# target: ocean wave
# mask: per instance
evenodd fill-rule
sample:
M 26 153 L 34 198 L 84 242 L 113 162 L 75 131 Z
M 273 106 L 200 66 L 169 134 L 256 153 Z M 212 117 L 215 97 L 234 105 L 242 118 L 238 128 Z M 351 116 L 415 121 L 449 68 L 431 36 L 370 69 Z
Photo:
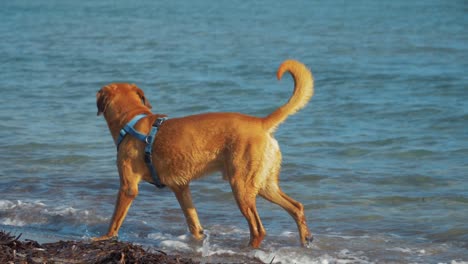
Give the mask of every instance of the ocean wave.
M 338 249 L 334 252 L 330 252 L 324 253 L 318 246 L 314 246 L 310 249 L 290 245 L 291 240 L 295 240 L 297 235 L 295 232 L 284 232 L 280 235 L 287 240 L 288 244 L 282 244 L 274 242 L 265 242 L 261 249 L 252 249 L 243 246 L 246 242 L 239 238 L 244 237 L 249 234 L 244 230 L 233 227 L 214 226 L 210 231 L 205 230 L 205 237 L 203 241 L 196 241 L 187 234 L 179 236 L 166 233 L 153 233 L 148 235 L 149 239 L 154 240 L 161 249 L 168 251 L 172 251 L 195 254 L 203 262 L 207 261 L 211 262 L 221 257 L 226 258 L 239 259 L 244 257 L 255 258 L 267 263 L 289 264 L 298 263 L 368 263 L 374 263 L 361 251 L 355 252 L 345 249 Z M 230 236 L 235 238 L 228 238 L 220 239 L 219 236 Z M 319 253 L 313 253 L 317 249 Z
M 407 186 L 432 187 L 430 186 L 437 187 L 444 186 L 448 185 L 447 180 L 439 177 L 425 175 L 415 174 L 408 175 L 401 175 L 392 177 L 388 176 L 377 178 L 378 177 L 369 179 L 369 181 L 377 185 L 394 185 Z
M 191 255 L 203 262 L 215 261 L 221 257 L 231 259 L 240 259 L 245 257 L 256 258 L 266 263 L 288 264 L 301 263 L 328 263 L 389 263 L 400 262 L 423 263 L 437 259 L 442 260 L 438 263 L 464 263 L 462 258 L 450 258 L 441 254 L 447 245 L 422 242 L 415 244 L 404 244 L 407 246 L 401 246 L 401 238 L 397 237 L 368 234 L 353 236 L 341 234 L 316 234 L 315 239 L 310 248 L 304 248 L 297 245 L 297 232 L 285 231 L 278 235 L 267 236 L 260 249 L 252 249 L 245 246 L 248 230 L 218 226 L 213 226 L 205 230 L 205 237 L 203 241 L 196 241 L 188 234 L 179 235 L 167 233 L 152 233 L 148 235 L 149 241 L 145 242 L 167 251 L 178 252 Z M 460 252 L 464 249 L 460 248 L 456 250 Z
M 0 200 L 0 215 L 1 217 L 0 224 L 8 226 L 12 226 L 21 227 L 31 225 L 38 225 L 50 229 L 55 229 L 59 230 L 64 227 L 71 226 L 91 224 L 95 224 L 101 222 L 105 219 L 94 213 L 88 210 L 81 210 L 67 205 L 51 206 L 39 200 L 25 200 L 27 201 L 17 200 L 13 201 L 7 200 Z
M 437 154 L 437 152 L 426 149 L 409 149 L 411 150 L 396 151 L 388 153 L 387 152 L 387 156 L 394 158 L 408 160 L 413 160 L 423 158 L 427 158 L 432 157 Z
M 247 246 L 249 235 L 249 228 L 230 225 L 206 225 L 204 241 L 197 241 L 187 232 L 180 233 L 181 228 L 166 227 L 164 231 L 152 232 L 154 228 L 143 221 L 129 220 L 132 226 L 123 228 L 120 232 L 120 238 L 127 241 L 133 241 L 146 246 L 171 252 L 178 252 L 190 255 L 203 262 L 214 262 L 220 259 L 229 259 L 236 260 L 248 258 L 256 258 L 266 263 L 290 264 L 295 263 L 375 263 L 400 262 L 424 263 L 430 260 L 438 259 L 440 263 L 463 263 L 464 259 L 453 256 L 462 251 L 463 245 L 457 246 L 422 241 L 418 243 L 400 243 L 405 238 L 389 235 L 366 233 L 359 235 L 352 235 L 327 229 L 326 233 L 315 233 L 315 239 L 310 248 L 300 247 L 295 230 L 287 230 L 274 232 L 270 230 L 260 249 L 252 249 Z M 28 201 L 20 201 L 0 200 L 0 226 L 24 230 L 36 225 L 36 232 L 50 232 L 58 237 L 68 236 L 77 239 L 88 239 L 96 235 L 95 230 L 104 228 L 108 223 L 108 219 L 99 217 L 99 215 L 87 210 L 81 210 L 67 205 L 49 206 L 46 202 L 34 200 Z M 448 230 L 447 235 L 455 235 L 466 234 L 466 230 Z M 450 247 L 451 255 L 444 256 L 445 248 Z M 27 215 L 33 215 L 35 218 L 28 218 Z M 164 228 L 165 224 L 161 224 L 159 228 Z

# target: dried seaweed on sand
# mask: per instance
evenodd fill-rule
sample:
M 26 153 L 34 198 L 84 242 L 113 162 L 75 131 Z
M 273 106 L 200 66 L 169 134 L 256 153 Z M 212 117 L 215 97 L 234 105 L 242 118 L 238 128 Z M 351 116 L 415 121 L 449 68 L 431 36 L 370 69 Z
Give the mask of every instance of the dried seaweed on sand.
M 0 263 L 83 263 L 123 263 L 127 264 L 132 263 L 165 263 L 170 264 L 174 263 L 181 264 L 186 264 L 199 263 L 187 258 L 183 258 L 179 256 L 171 256 L 161 251 L 152 252 L 144 249 L 140 246 L 129 243 L 116 241 L 112 240 L 92 242 L 88 241 L 62 241 L 51 243 L 40 244 L 32 240 L 19 241 L 21 235 L 15 236 L 0 230 Z

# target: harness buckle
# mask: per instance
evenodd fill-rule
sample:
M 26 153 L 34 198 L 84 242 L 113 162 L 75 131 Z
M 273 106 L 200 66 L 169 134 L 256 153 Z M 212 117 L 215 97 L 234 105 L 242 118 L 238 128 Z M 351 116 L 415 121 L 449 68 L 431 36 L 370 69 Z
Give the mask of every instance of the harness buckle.
M 158 119 L 154 122 L 153 126 L 157 128 L 159 128 L 159 127 L 167 118 L 165 117 L 161 117 L 163 118 L 156 118 Z

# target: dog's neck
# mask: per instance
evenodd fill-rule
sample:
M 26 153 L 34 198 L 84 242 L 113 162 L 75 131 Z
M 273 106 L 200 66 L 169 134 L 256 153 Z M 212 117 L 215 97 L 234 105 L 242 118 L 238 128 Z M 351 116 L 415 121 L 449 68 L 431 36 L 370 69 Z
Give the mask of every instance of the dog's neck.
M 115 143 L 117 141 L 119 137 L 120 131 L 128 122 L 137 115 L 142 114 L 146 114 L 148 115 L 153 114 L 145 107 L 140 107 L 130 110 L 126 109 L 123 111 L 106 111 L 104 114 L 107 123 L 111 134 Z

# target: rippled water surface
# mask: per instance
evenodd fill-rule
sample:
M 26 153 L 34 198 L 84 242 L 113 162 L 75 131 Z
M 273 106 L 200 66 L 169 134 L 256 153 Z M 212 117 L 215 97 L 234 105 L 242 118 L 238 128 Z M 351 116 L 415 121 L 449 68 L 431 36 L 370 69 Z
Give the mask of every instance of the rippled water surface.
M 154 111 L 174 117 L 209 111 L 237 111 L 257 116 L 265 116 L 290 98 L 293 83 L 290 77 L 276 82 L 275 73 L 280 63 L 287 58 L 298 59 L 310 67 L 315 77 L 315 95 L 308 106 L 282 124 L 276 135 L 283 152 L 281 185 L 285 192 L 304 204 L 310 228 L 316 234 L 312 249 L 300 248 L 295 222 L 280 208 L 258 198 L 258 208 L 268 234 L 260 250 L 248 250 L 248 226 L 236 206 L 229 187 L 218 174 L 193 183 L 192 190 L 201 221 L 207 231 L 205 242 L 195 242 L 188 236 L 184 218 L 172 193 L 142 183 L 139 197 L 135 201 L 120 232 L 120 239 L 209 259 L 218 256 L 254 256 L 271 263 L 305 263 L 460 263 L 468 260 L 468 174 L 468 5 L 463 1 L 287 1 L 171 1 L 167 2 L 149 1 L 46 1 L 6 1 L 0 10 L 0 222 L 0 228 L 44 241 L 62 239 L 85 239 L 106 233 L 119 184 L 115 161 L 115 149 L 104 119 L 96 117 L 95 92 L 105 84 L 118 81 L 135 83 L 145 91 Z

